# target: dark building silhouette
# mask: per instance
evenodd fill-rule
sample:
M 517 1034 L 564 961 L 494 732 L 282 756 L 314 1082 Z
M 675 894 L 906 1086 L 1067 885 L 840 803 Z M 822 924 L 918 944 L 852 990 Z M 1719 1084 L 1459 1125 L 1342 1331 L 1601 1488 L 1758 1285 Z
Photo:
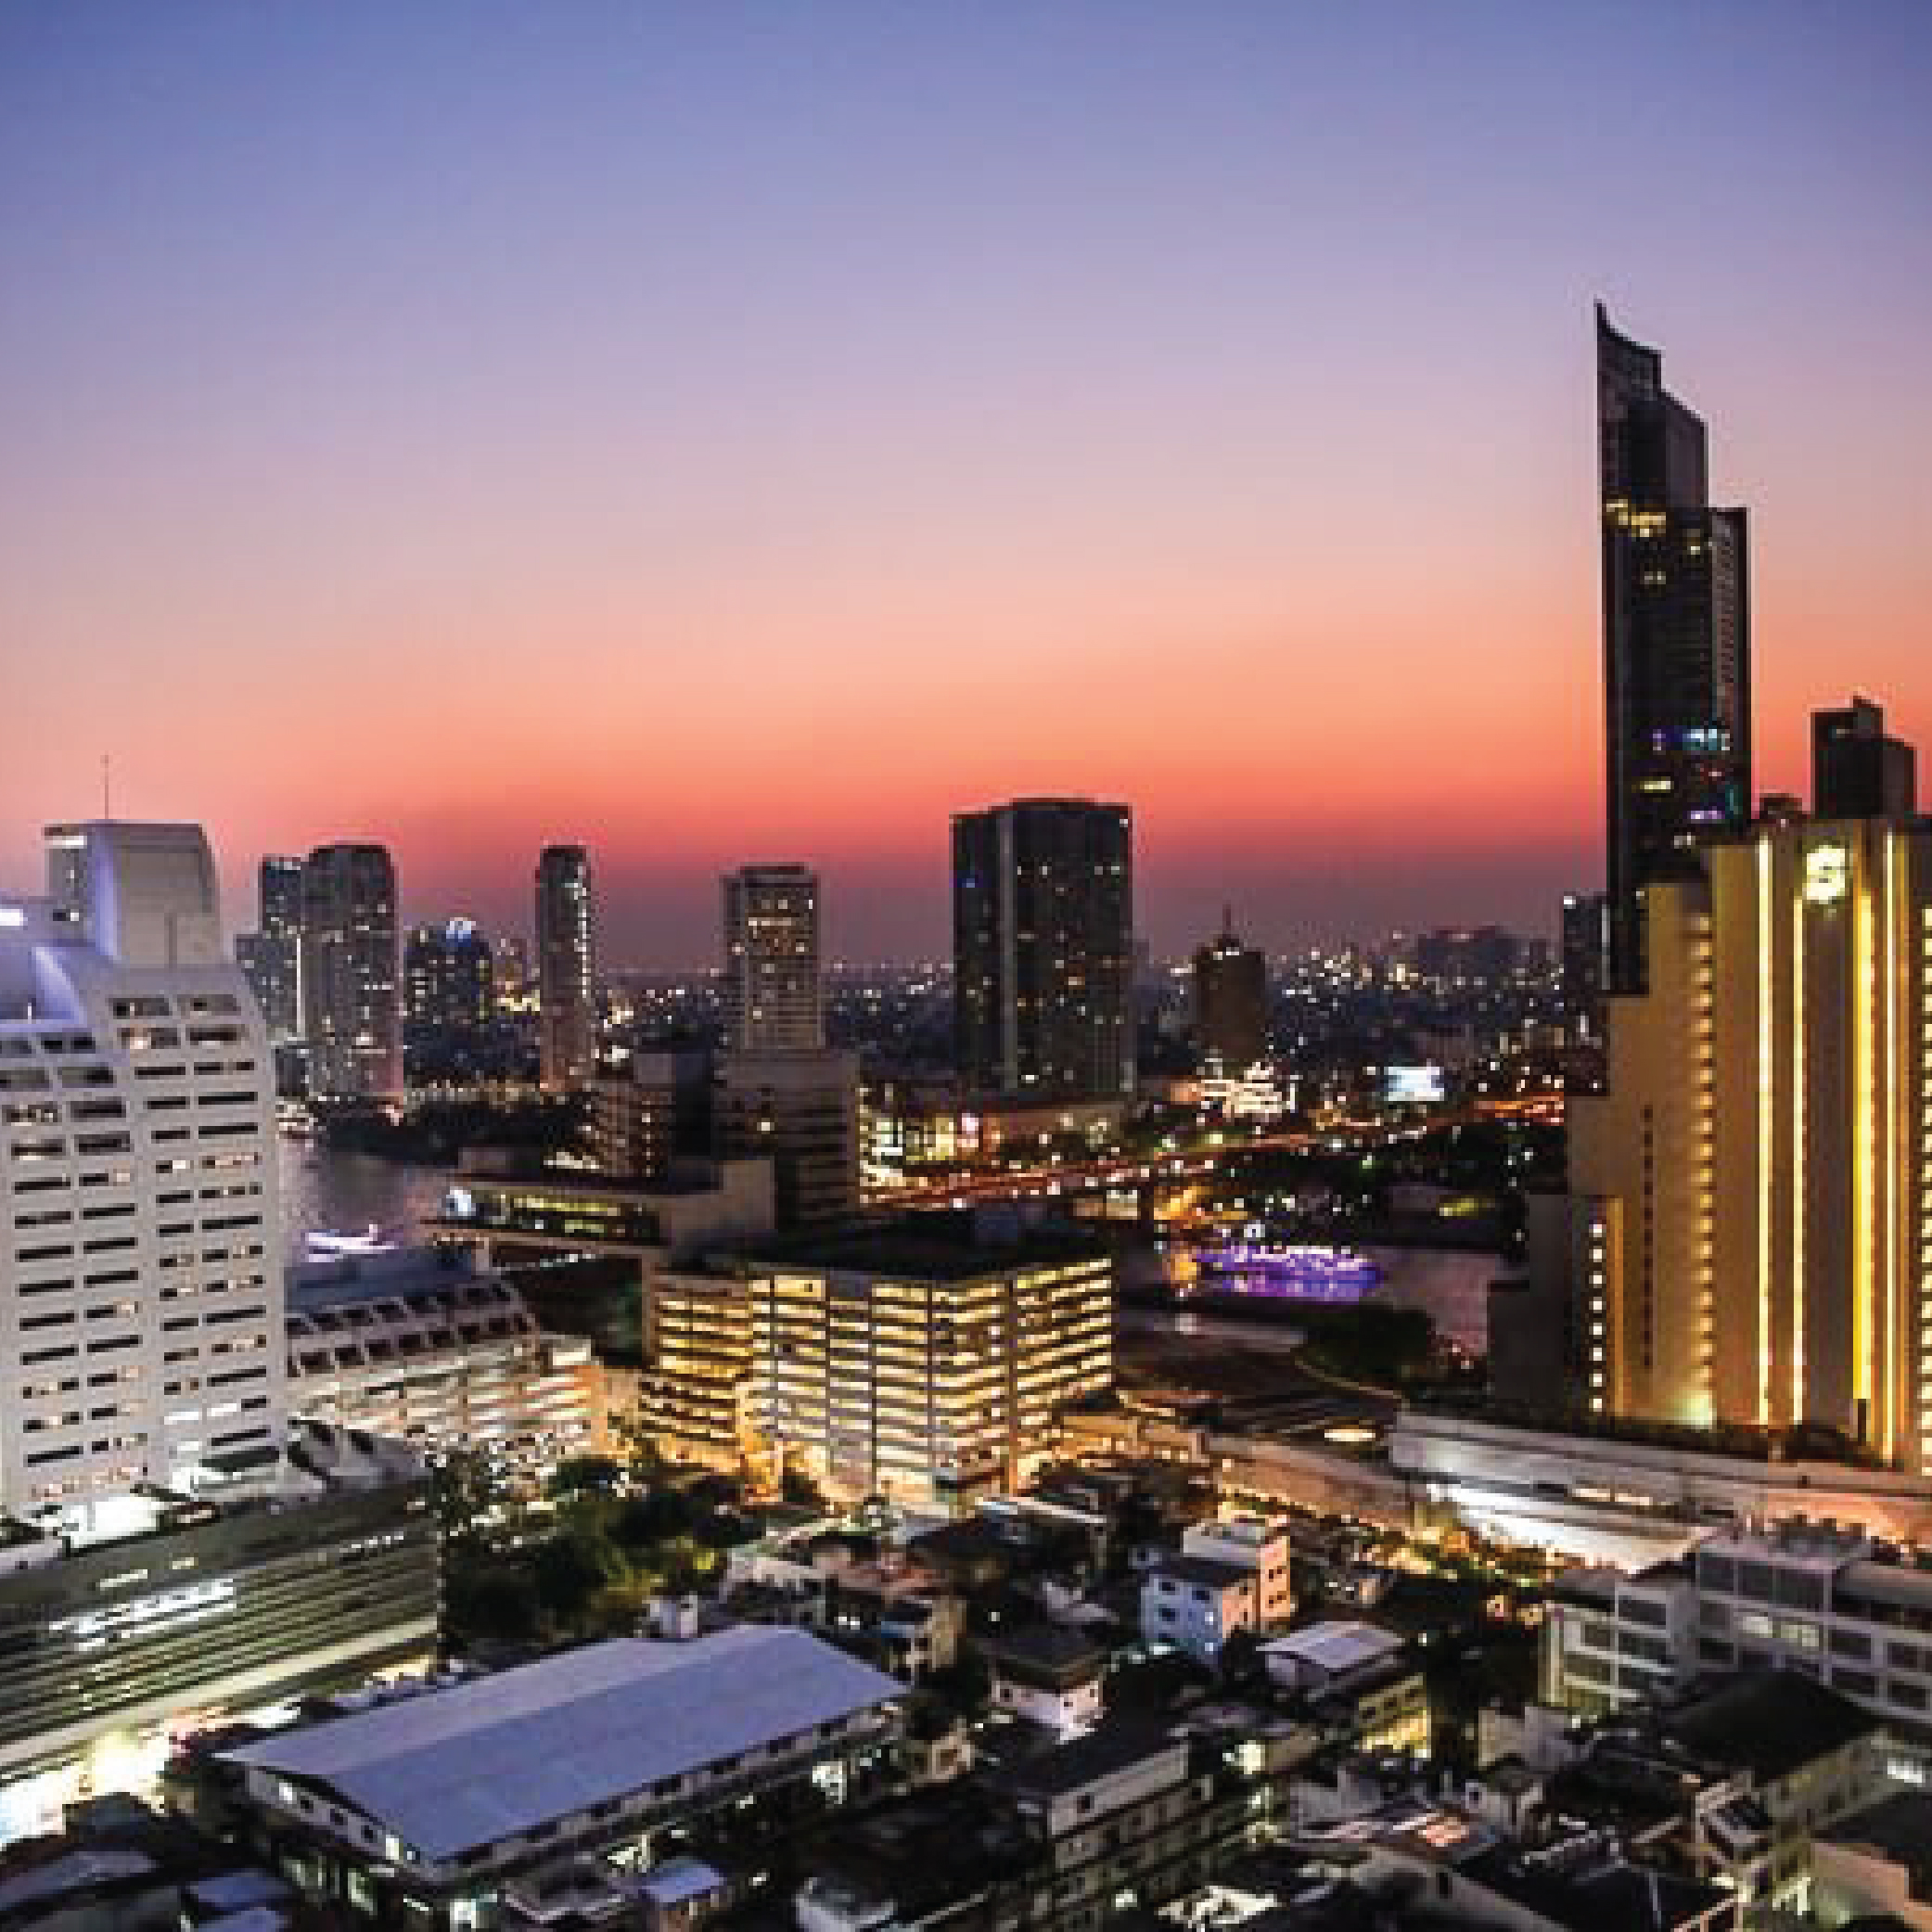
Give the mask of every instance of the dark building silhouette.
M 1812 717 L 1813 814 L 1820 819 L 1910 817 L 1915 811 L 1915 752 L 1910 745 L 1885 734 L 1883 707 L 1856 696 L 1845 709 L 1817 710 Z
M 237 955 L 262 1006 L 272 1042 L 282 1043 L 296 1038 L 301 1031 L 301 955 L 302 923 L 302 860 L 295 857 L 270 855 L 260 861 L 258 930 L 237 936 Z
M 1135 1065 L 1131 813 L 1125 805 L 1070 800 L 1027 800 L 954 817 L 953 828 L 956 1048 L 960 1081 L 971 1094 L 1046 1101 L 1126 1097 L 1133 1092 Z
M 586 849 L 574 843 L 546 846 L 540 854 L 534 876 L 534 938 L 540 1008 L 539 1028 L 541 1080 L 546 1090 L 567 1090 L 585 1083 L 595 1070 L 597 1033 L 595 969 L 595 924 L 590 871 Z
M 1260 950 L 1244 946 L 1234 931 L 1231 911 L 1224 915 L 1222 933 L 1196 951 L 1193 960 L 1194 1009 L 1197 1043 L 1204 1062 L 1215 1061 L 1229 1073 L 1242 1072 L 1268 1056 L 1268 992 L 1265 956 Z
M 1605 995 L 1608 963 L 1607 896 L 1602 892 L 1566 895 L 1562 904 L 1560 987 L 1566 1033 L 1571 1044 L 1600 1044 L 1603 1037 Z
M 1752 787 L 1746 518 L 1744 510 L 1711 508 L 1708 499 L 1706 429 L 1702 420 L 1663 388 L 1661 354 L 1618 333 L 1599 303 L 1596 313 L 1604 603 L 1610 979 L 1613 991 L 1637 990 L 1644 979 L 1643 891 L 1653 882 L 1686 875 L 1693 849 L 1706 838 L 1738 832 L 1748 822 Z

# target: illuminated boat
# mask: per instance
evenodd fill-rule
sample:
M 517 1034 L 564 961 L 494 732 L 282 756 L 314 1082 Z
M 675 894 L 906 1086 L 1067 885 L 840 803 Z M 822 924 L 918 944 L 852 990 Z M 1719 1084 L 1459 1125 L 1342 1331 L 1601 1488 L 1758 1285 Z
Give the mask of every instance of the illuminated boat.
M 1353 1248 L 1322 1244 L 1283 1244 L 1253 1239 L 1241 1239 L 1207 1247 L 1198 1251 L 1199 1286 L 1206 1291 L 1325 1302 L 1355 1302 L 1371 1294 L 1382 1280 L 1382 1272 L 1375 1262 Z

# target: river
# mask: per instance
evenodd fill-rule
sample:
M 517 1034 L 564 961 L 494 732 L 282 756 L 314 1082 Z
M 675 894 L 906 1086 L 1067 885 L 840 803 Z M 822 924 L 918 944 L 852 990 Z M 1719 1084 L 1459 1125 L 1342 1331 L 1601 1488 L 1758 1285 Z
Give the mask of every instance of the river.
M 292 1259 L 301 1259 L 306 1235 L 313 1231 L 360 1232 L 373 1223 L 390 1238 L 403 1243 L 420 1238 L 424 1222 L 437 1211 L 451 1180 L 448 1170 L 403 1164 L 365 1155 L 326 1148 L 320 1143 L 283 1136 L 279 1151 L 279 1182 L 286 1252 Z

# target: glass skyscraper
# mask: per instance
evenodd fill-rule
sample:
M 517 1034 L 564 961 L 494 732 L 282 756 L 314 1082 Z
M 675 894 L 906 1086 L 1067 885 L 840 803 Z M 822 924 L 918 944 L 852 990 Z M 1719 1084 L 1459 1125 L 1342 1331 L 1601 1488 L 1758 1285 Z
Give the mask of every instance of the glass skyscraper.
M 1663 388 L 1661 354 L 1617 332 L 1599 304 L 1596 313 L 1603 562 L 1610 979 L 1613 991 L 1640 990 L 1644 971 L 1642 894 L 1653 882 L 1683 876 L 1690 851 L 1705 838 L 1742 830 L 1752 813 L 1746 518 L 1743 509 L 1713 509 L 1708 500 L 1706 429 L 1700 418 Z

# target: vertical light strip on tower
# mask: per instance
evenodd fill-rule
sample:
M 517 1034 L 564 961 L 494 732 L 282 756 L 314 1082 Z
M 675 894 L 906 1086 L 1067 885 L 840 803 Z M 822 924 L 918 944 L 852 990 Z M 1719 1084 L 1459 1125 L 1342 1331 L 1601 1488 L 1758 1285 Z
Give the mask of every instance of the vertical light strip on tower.
M 1899 1374 L 1899 1313 L 1897 1183 L 1899 1163 L 1899 1099 L 1898 924 L 1895 873 L 1895 841 L 1887 826 L 1877 828 L 1883 850 L 1883 953 L 1874 966 L 1884 973 L 1886 1046 L 1885 1110 L 1882 1122 L 1885 1195 L 1882 1236 L 1885 1246 L 1886 1293 L 1884 1439 L 1887 1459 L 1896 1455 Z
M 1862 1437 L 1869 1442 L 1874 1421 L 1874 1285 L 1873 1259 L 1874 1194 L 1873 1115 L 1875 1104 L 1874 1046 L 1873 1037 L 1874 1001 L 1872 882 L 1868 866 L 1860 864 L 1853 899 L 1854 1076 L 1853 1273 L 1854 1401 L 1864 1404 Z
M 1792 1422 L 1806 1420 L 1805 1387 L 1805 931 L 1806 898 L 1801 890 L 1793 894 L 1791 1034 L 1793 1044 L 1791 1180 L 1792 1200 Z
M 1772 1167 L 1773 1156 L 1774 1109 L 1772 1010 L 1774 978 L 1772 953 L 1772 865 L 1770 839 L 1760 833 L 1756 851 L 1758 987 L 1757 1260 L 1759 1301 L 1758 1418 L 1760 1424 L 1770 1423 L 1772 1360 Z

